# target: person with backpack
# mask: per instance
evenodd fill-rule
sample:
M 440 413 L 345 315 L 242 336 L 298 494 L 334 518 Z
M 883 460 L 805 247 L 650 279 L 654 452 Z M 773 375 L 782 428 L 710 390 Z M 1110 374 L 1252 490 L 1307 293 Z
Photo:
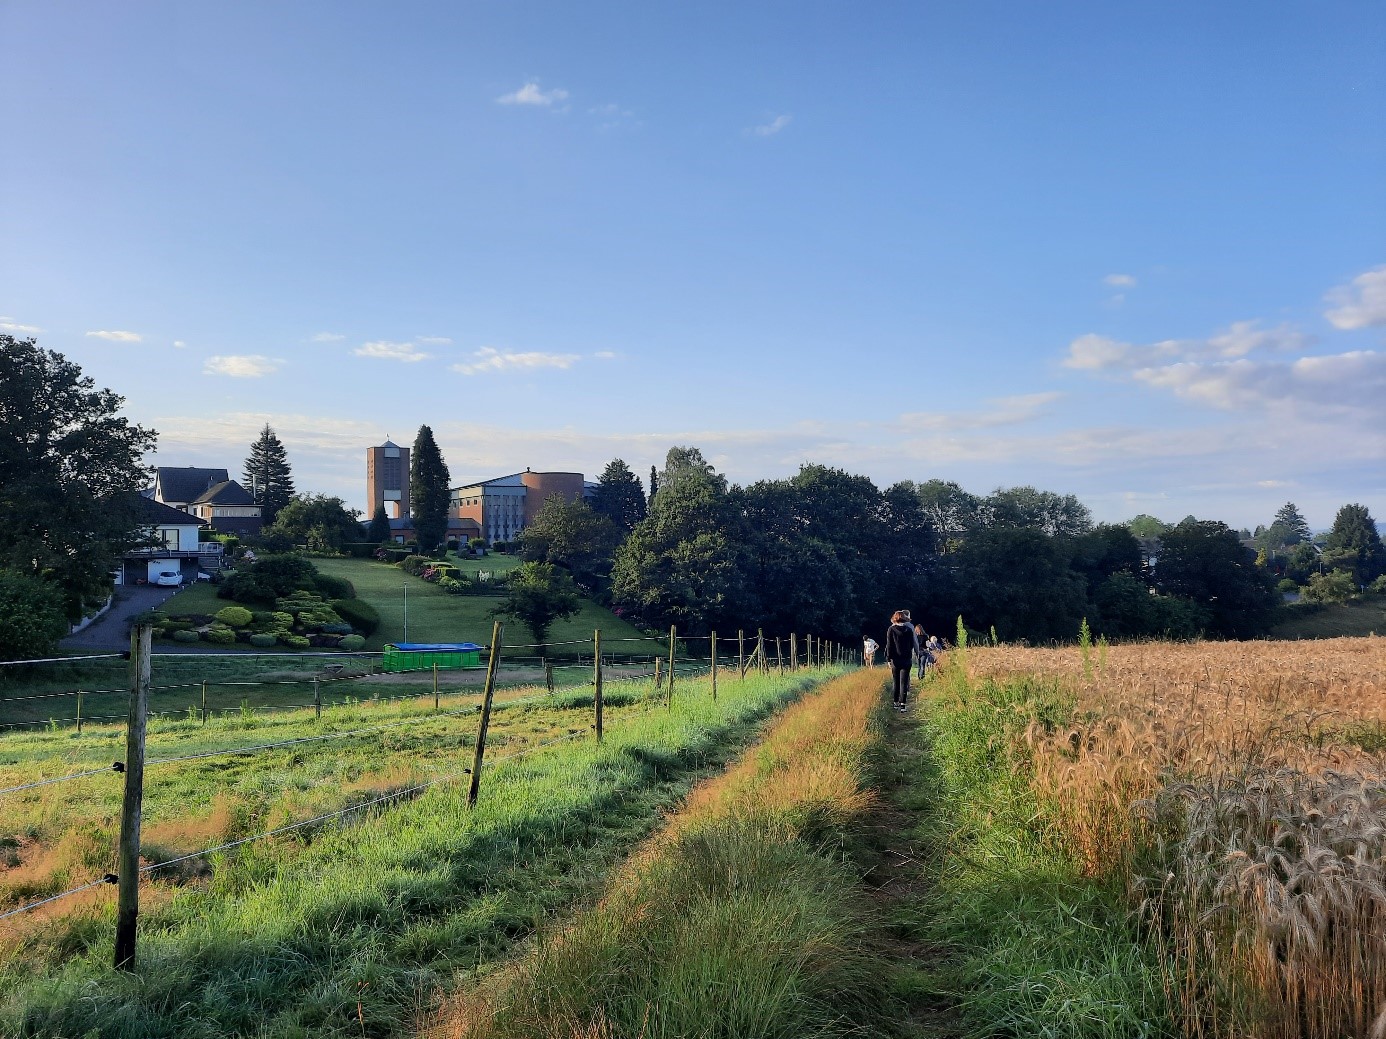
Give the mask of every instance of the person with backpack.
M 916 651 L 919 645 L 914 628 L 910 621 L 909 611 L 903 610 L 892 614 L 892 622 L 886 633 L 885 652 L 892 674 L 893 708 L 903 713 L 907 708 L 911 673 Z
M 915 624 L 914 628 L 917 640 L 916 645 L 916 656 L 918 664 L 918 679 L 922 681 L 926 677 L 927 669 L 937 661 L 929 643 L 929 637 L 924 631 L 922 624 Z

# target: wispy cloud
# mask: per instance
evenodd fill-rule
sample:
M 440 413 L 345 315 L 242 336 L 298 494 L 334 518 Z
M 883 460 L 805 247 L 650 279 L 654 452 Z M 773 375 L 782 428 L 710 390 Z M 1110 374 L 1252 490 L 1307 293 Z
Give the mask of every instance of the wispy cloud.
M 1109 274 L 1103 278 L 1104 284 L 1112 287 L 1125 288 L 1131 288 L 1136 286 L 1137 280 L 1134 276 L 1126 274 Z
M 1091 333 L 1073 339 L 1063 362 L 1065 367 L 1093 371 L 1135 369 L 1162 363 L 1201 360 L 1228 360 L 1245 357 L 1257 351 L 1293 352 L 1305 349 L 1312 343 L 1313 338 L 1285 323 L 1268 329 L 1261 328 L 1258 321 L 1239 321 L 1207 339 L 1171 339 L 1148 344 L 1134 344 Z
M 745 132 L 748 136 L 767 137 L 778 134 L 790 125 L 793 119 L 791 114 L 781 114 L 766 123 L 748 128 Z
M 503 352 L 491 347 L 484 347 L 472 354 L 474 361 L 452 365 L 452 370 L 468 376 L 481 374 L 520 371 L 529 371 L 545 368 L 568 369 L 582 359 L 579 354 L 563 354 L 539 352 Z
M 203 374 L 239 378 L 259 378 L 274 372 L 284 362 L 259 355 L 220 355 L 207 358 L 204 365 Z
M 430 354 L 420 351 L 414 342 L 371 341 L 365 343 L 353 352 L 358 356 L 397 361 L 408 363 L 414 363 L 430 358 Z
M 44 330 L 36 326 L 28 325 L 15 322 L 9 317 L 0 317 L 0 331 L 11 333 L 31 335 L 40 333 Z
M 173 348 L 182 349 L 186 348 L 186 342 L 181 340 L 174 340 L 172 344 Z
M 86 336 L 114 342 L 126 342 L 137 343 L 143 341 L 143 335 L 133 332 L 116 330 L 112 330 L 86 331 Z
M 316 343 L 333 343 L 342 341 L 346 339 L 346 335 L 325 331 L 314 334 L 309 341 Z
M 1243 410 L 1282 406 L 1312 419 L 1314 413 L 1379 412 L 1381 401 L 1386 400 L 1386 354 L 1369 351 L 1355 351 L 1336 355 L 1303 357 L 1289 363 L 1260 361 L 1243 358 L 1231 361 L 1189 362 L 1137 369 L 1130 376 L 1138 383 L 1172 392 L 1184 399 L 1225 410 Z
M 505 105 L 529 106 L 551 108 L 562 107 L 569 97 L 569 91 L 559 88 L 554 88 L 547 91 L 541 89 L 537 81 L 529 81 L 517 90 L 497 97 L 495 102 Z
M 450 345 L 454 342 L 450 337 L 436 336 L 416 336 L 415 341 L 421 344 L 436 346 L 443 346 Z
M 613 360 L 618 356 L 616 352 L 607 350 L 594 352 L 594 358 L 601 360 Z
M 1336 287 L 1327 294 L 1326 301 L 1333 305 L 1324 315 L 1339 330 L 1354 330 L 1371 326 L 1386 325 L 1386 266 L 1380 266 L 1357 276 L 1349 285 Z
M 1049 410 L 1048 406 L 1060 399 L 1063 394 L 1056 392 L 1037 393 L 989 399 L 984 408 L 975 411 L 917 412 L 902 414 L 897 421 L 901 430 L 906 432 L 940 430 L 988 429 L 1021 424 L 1042 416 Z

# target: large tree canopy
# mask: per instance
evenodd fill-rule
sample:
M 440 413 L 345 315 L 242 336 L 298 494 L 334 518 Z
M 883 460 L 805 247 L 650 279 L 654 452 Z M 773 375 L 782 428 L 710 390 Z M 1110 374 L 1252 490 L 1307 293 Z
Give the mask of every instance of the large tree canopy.
M 1350 504 L 1342 507 L 1337 514 L 1332 528 L 1325 542 L 1323 559 L 1325 565 L 1349 573 L 1357 585 L 1365 585 L 1386 571 L 1386 555 L 1379 532 L 1367 506 L 1359 504 Z
M 148 482 L 151 472 L 142 464 L 143 455 L 155 447 L 156 434 L 118 415 L 124 399 L 108 389 L 96 389 L 93 380 L 58 353 L 41 349 L 34 340 L 0 335 L 0 567 L 53 583 L 61 592 L 66 614 L 76 620 L 87 605 L 104 599 L 110 590 L 109 573 L 124 550 L 138 542 L 141 523 L 139 492 Z
M 555 621 L 566 619 L 578 613 L 581 608 L 581 599 L 570 575 L 551 563 L 527 562 L 512 571 L 507 581 L 508 595 L 493 612 L 498 614 L 514 616 L 531 629 L 541 655 L 545 652 L 545 645 L 550 627 Z
M 1241 544 L 1238 534 L 1221 522 L 1186 519 L 1164 535 L 1155 570 L 1156 585 L 1162 592 L 1190 600 L 1208 612 L 1210 633 L 1231 637 L 1243 637 L 1258 633 L 1279 600 L 1272 576 L 1255 565 L 1255 553 Z
M 313 551 L 337 551 L 343 544 L 360 540 L 359 510 L 348 509 L 341 498 L 322 495 L 307 495 L 294 498 L 281 510 L 275 523 L 262 532 L 263 539 L 282 550 L 297 545 L 305 545 Z
M 421 425 L 411 451 L 410 493 L 412 517 L 419 551 L 431 554 L 446 538 L 448 522 L 450 473 L 428 425 Z
M 270 525 L 294 496 L 294 486 L 291 470 L 283 444 L 267 423 L 253 444 L 244 464 L 244 484 L 261 507 L 265 525 Z
M 592 510 L 609 519 L 624 533 L 629 533 L 640 520 L 644 519 L 647 511 L 647 502 L 639 480 L 622 459 L 616 458 L 609 463 L 599 476 L 599 482 L 592 501 Z
M 609 574 L 611 558 L 621 540 L 621 532 L 607 516 L 598 514 L 582 500 L 570 501 L 559 494 L 550 494 L 520 537 L 521 554 L 525 560 L 554 563 L 566 568 L 579 580 L 589 581 Z

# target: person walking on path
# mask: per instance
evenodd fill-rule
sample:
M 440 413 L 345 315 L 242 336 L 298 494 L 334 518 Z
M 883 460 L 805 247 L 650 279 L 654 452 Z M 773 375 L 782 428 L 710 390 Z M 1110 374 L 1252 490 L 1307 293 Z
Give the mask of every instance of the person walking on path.
M 911 673 L 918 641 L 908 611 L 898 611 L 892 615 L 892 623 L 886 634 L 885 651 L 892 675 L 893 706 L 898 711 L 904 712 L 907 707 Z
M 925 677 L 928 668 L 934 664 L 936 659 L 928 644 L 929 637 L 924 631 L 922 624 L 915 624 L 914 629 L 916 636 L 916 657 L 918 664 L 917 678 L 922 681 Z
M 875 654 L 879 648 L 879 644 L 872 638 L 868 636 L 864 639 L 863 650 L 863 656 L 865 664 L 868 668 L 874 668 L 875 660 Z

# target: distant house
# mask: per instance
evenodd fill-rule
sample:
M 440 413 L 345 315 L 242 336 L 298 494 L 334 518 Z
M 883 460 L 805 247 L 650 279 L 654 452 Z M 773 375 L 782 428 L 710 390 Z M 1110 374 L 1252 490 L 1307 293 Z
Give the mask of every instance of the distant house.
M 474 521 L 449 515 L 446 539 L 464 542 L 481 536 L 481 527 Z M 415 540 L 416 534 L 411 516 L 389 519 L 392 540 L 398 543 L 404 543 Z M 362 521 L 363 533 L 369 526 L 368 522 Z
M 189 467 L 160 467 L 156 468 L 152 496 L 153 500 L 198 517 L 219 532 L 245 535 L 258 533 L 263 523 L 262 508 L 242 486 L 230 479 L 226 468 Z
M 143 545 L 126 551 L 122 560 L 121 584 L 151 582 L 163 572 L 181 572 L 186 584 L 195 581 L 199 568 L 200 555 L 198 530 L 204 525 L 195 517 L 185 512 L 149 498 L 142 498 L 143 521 L 141 529 Z

